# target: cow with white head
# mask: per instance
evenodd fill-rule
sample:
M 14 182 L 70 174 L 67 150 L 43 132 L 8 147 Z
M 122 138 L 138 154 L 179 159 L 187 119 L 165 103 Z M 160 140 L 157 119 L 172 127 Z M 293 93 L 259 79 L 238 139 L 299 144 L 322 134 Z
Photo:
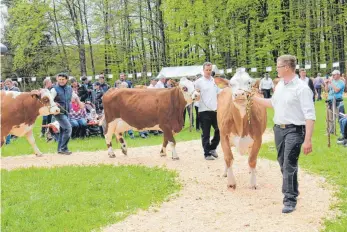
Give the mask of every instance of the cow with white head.
M 180 79 L 179 86 L 182 91 L 185 101 L 186 99 L 187 105 L 188 105 L 192 103 L 194 101 L 198 101 L 200 97 L 200 93 L 195 89 L 194 84 L 193 82 L 189 80 L 185 77 L 184 77 Z
M 226 167 L 224 175 L 228 177 L 228 188 L 232 189 L 236 189 L 236 180 L 232 169 L 233 159 L 233 153 L 230 146 L 236 147 L 241 154 L 249 154 L 249 158 L 248 160 L 251 177 L 251 188 L 256 189 L 256 178 L 255 171 L 258 153 L 262 142 L 262 136 L 266 128 L 267 117 L 265 108 L 261 107 L 258 105 L 248 105 L 252 94 L 262 97 L 257 91 L 252 91 L 253 86 L 257 82 L 250 77 L 248 73 L 242 70 L 237 70 L 237 71 L 230 81 L 225 79 L 215 78 L 215 83 L 221 88 L 225 87 L 218 97 L 217 119 L 220 132 L 221 144 L 224 156 Z M 246 112 L 247 106 L 249 113 L 246 117 Z

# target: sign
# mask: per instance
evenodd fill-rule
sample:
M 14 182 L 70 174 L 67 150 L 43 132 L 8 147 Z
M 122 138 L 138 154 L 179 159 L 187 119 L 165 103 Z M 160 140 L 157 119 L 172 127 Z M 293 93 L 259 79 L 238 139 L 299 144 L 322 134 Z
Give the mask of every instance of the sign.
M 306 70 L 311 69 L 311 65 L 310 64 L 306 64 L 305 67 L 305 69 L 308 69 Z
M 152 73 L 151 72 L 147 72 L 147 76 L 150 77 L 152 76 Z
M 111 79 L 113 78 L 113 74 L 108 74 L 108 78 Z
M 68 79 L 70 80 L 74 78 L 73 76 L 69 76 Z M 48 77 L 46 77 L 46 79 L 51 79 Z
M 91 81 L 92 80 L 92 76 L 87 76 L 87 80 Z
M 325 69 L 327 66 L 325 63 L 324 64 L 320 64 L 320 68 L 323 69 Z
M 273 71 L 272 70 L 272 68 L 273 67 L 270 66 L 266 67 L 266 71 L 269 72 Z
M 17 78 L 17 81 L 20 82 L 22 81 L 22 78 L 18 77 L 20 78 Z
M 128 74 L 128 78 L 133 78 L 133 75 L 132 74 Z
M 296 69 L 300 69 L 300 65 L 296 65 Z
M 224 70 L 222 69 L 218 71 L 221 73 L 219 74 L 224 74 Z
M 257 72 L 257 68 L 251 68 L 251 72 Z
M 138 73 L 136 74 L 137 78 L 138 78 L 142 76 L 142 73 Z
M 246 71 L 246 68 L 242 67 L 238 69 L 241 71 L 244 72 Z
M 232 73 L 232 68 L 228 68 L 230 69 L 227 69 L 227 73 Z
M 48 77 L 45 77 L 45 79 L 51 79 L 50 76 L 46 76 Z
M 334 62 L 333 65 L 333 67 L 339 67 L 339 62 Z
M 31 81 L 35 82 L 36 81 L 36 77 L 31 77 Z
M 95 80 L 98 80 L 99 79 L 99 75 L 95 75 Z

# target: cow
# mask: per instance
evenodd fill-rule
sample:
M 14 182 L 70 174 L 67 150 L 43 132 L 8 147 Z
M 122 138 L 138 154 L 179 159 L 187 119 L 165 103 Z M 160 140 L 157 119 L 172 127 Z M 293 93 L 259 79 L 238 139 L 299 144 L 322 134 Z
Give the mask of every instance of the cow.
M 162 130 L 164 139 L 160 153 L 161 156 L 166 156 L 166 149 L 168 142 L 172 148 L 172 159 L 175 160 L 179 159 L 176 152 L 175 147 L 176 143 L 173 134 L 181 131 L 183 127 L 183 112 L 186 106 L 195 100 L 199 100 L 199 94 L 194 88 L 194 84 L 185 78 L 181 78 L 179 86 L 169 89 L 110 89 L 103 97 L 104 114 L 105 138 L 108 149 L 108 154 L 111 158 L 115 157 L 111 142 L 113 133 L 121 144 L 122 154 L 127 155 L 127 148 L 126 143 L 123 137 L 123 132 L 130 130 Z
M 251 78 L 247 72 L 241 70 L 234 75 L 230 81 L 227 80 L 215 79 L 216 83 L 222 82 L 229 87 L 223 89 L 218 97 L 217 118 L 220 134 L 221 144 L 224 155 L 225 165 L 226 163 L 224 175 L 228 180 L 228 188 L 234 190 L 236 187 L 236 181 L 232 170 L 233 154 L 231 150 L 231 146 L 236 147 L 241 154 L 249 153 L 248 163 L 250 168 L 251 180 L 251 188 L 256 189 L 256 174 L 255 176 L 257 158 L 260 147 L 262 143 L 262 136 L 266 128 L 267 118 L 266 109 L 256 104 L 251 105 L 249 114 L 247 114 L 247 98 L 251 97 L 253 93 L 259 97 L 263 97 L 256 88 L 251 88 L 255 80 Z
M 19 137 L 25 136 L 33 148 L 36 156 L 42 156 L 41 152 L 38 148 L 35 142 L 33 135 L 33 127 L 37 117 L 40 115 L 42 116 L 52 114 L 57 114 L 61 112 L 58 107 L 54 101 L 49 90 L 45 89 L 41 89 L 28 92 L 1 91 L 1 146 L 5 143 L 5 139 L 8 134 L 15 135 Z

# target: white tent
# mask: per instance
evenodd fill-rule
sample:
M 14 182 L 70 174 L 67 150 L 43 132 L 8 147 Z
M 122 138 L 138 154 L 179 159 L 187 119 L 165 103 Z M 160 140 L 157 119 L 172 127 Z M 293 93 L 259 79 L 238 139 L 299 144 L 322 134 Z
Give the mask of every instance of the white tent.
M 197 65 L 199 66 L 184 66 L 170 67 L 166 67 L 162 68 L 160 72 L 156 78 L 158 79 L 162 76 L 166 78 L 169 78 L 178 79 L 182 77 L 191 77 L 195 76 L 199 74 L 203 75 L 203 66 L 201 65 Z M 220 74 L 220 73 L 216 65 L 214 65 L 213 64 L 212 69 L 216 74 Z

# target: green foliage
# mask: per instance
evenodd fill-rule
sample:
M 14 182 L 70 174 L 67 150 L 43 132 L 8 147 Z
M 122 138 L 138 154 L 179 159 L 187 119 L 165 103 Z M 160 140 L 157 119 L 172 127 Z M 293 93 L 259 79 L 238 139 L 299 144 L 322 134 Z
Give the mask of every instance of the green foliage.
M 87 231 L 98 230 L 102 227 L 119 221 L 134 213 L 139 209 L 147 210 L 149 206 L 159 204 L 166 200 L 170 195 L 180 189 L 180 185 L 176 181 L 177 173 L 159 168 L 149 168 L 141 166 L 128 166 L 101 165 L 97 166 L 72 166 L 49 168 L 32 168 L 9 171 L 1 170 L 2 179 L 1 184 L 2 206 L 1 227 L 3 231 Z

